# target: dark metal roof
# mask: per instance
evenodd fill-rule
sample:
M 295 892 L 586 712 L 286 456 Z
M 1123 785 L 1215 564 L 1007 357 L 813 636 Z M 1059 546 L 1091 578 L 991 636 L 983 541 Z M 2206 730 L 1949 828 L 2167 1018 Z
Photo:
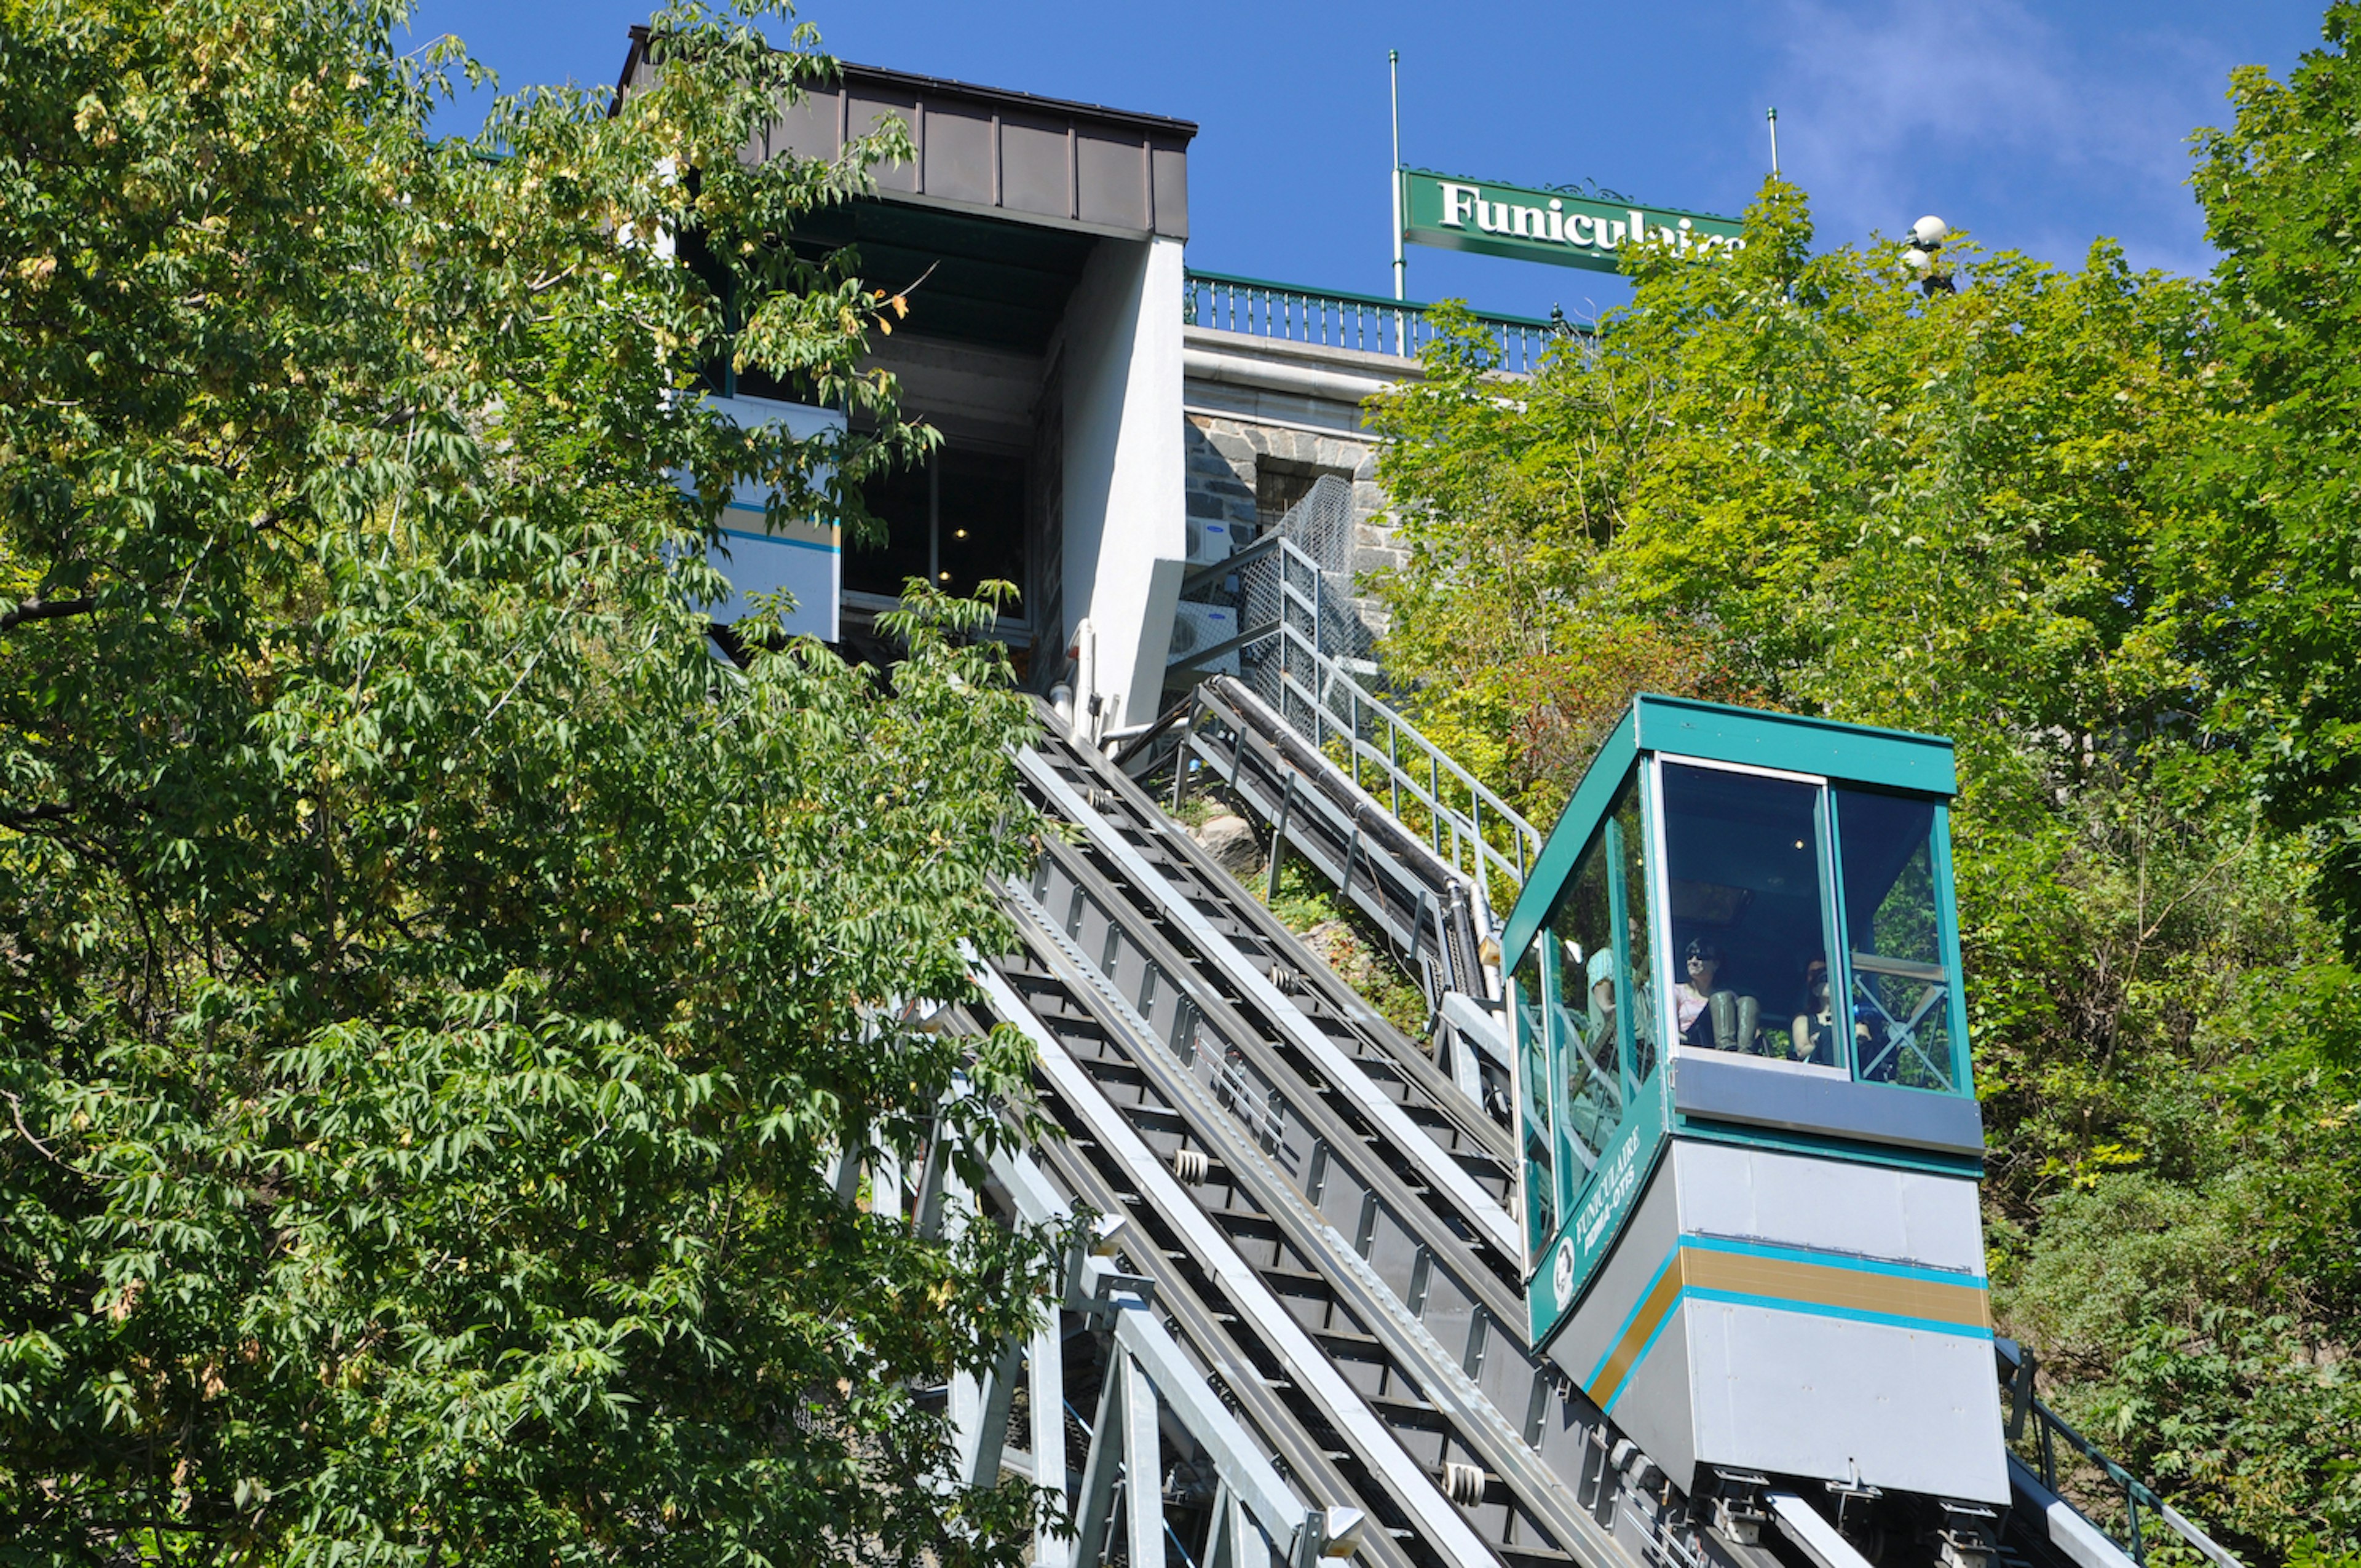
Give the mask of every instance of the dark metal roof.
M 873 171 L 881 199 L 949 208 L 1016 222 L 1126 237 L 1187 237 L 1186 147 L 1199 128 L 1192 122 L 860 65 L 843 64 L 833 82 L 811 84 L 806 100 L 780 116 L 747 155 L 834 158 L 849 137 L 865 133 L 885 115 L 898 115 L 909 128 L 916 156 L 912 162 L 880 166 Z M 646 80 L 648 28 L 633 27 L 617 99 Z
M 945 99 L 959 98 L 979 103 L 994 103 L 1022 113 L 1068 117 L 1138 130 L 1154 136 L 1186 141 L 1193 138 L 1200 127 L 1193 121 L 983 86 L 847 62 L 841 65 L 843 82 L 850 85 L 877 85 L 899 88 Z

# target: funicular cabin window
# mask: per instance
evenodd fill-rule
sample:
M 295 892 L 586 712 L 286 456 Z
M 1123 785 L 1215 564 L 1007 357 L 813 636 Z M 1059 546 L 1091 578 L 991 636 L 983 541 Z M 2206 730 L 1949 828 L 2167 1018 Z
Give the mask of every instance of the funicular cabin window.
M 1840 788 L 1835 791 L 1858 1077 L 1910 1087 L 1948 1090 L 1956 1085 L 1951 1006 L 1954 992 L 1945 957 L 1935 853 L 1939 817 L 1933 800 Z
M 1836 1071 L 1847 1068 L 1846 1037 L 1830 1001 L 1833 991 L 1823 786 L 1817 782 L 1667 762 L 1661 768 L 1672 954 L 1669 1027 L 1681 1048 L 1727 1052 Z
M 1623 990 L 1631 1086 L 1635 1090 L 1652 1080 L 1659 1057 L 1658 1036 L 1661 1029 L 1653 983 L 1647 867 L 1653 854 L 1642 800 L 1641 777 L 1636 772 L 1619 795 L 1609 819 L 1617 849 L 1610 860 L 1618 883 L 1615 914 L 1627 948 L 1619 957 L 1618 972 Z
M 1546 1039 L 1543 1083 L 1528 1092 L 1527 1127 L 1554 1131 L 1542 1168 L 1555 1173 L 1557 1208 L 1571 1205 L 1622 1124 L 1633 1094 L 1652 1075 L 1657 1058 L 1647 965 L 1646 839 L 1639 778 L 1630 777 L 1566 882 L 1535 944 L 1543 959 L 1543 1003 L 1521 1018 L 1529 1041 Z M 1538 1223 L 1539 1212 L 1529 1203 L 1529 1220 Z M 1529 1176 L 1537 1168 L 1529 1151 Z
M 1545 1020 L 1546 1003 L 1541 957 L 1552 938 L 1545 929 L 1537 935 L 1510 977 L 1518 1015 L 1520 1124 L 1522 1140 L 1521 1181 L 1526 1216 L 1528 1266 L 1532 1266 L 1556 1232 L 1556 1209 L 1552 1146 L 1551 1080 Z
M 1559 1102 L 1559 1149 L 1570 1189 L 1578 1191 L 1621 1117 L 1624 1098 L 1620 1008 L 1612 934 L 1609 833 L 1603 826 L 1585 852 L 1549 921 L 1547 948 L 1556 971 L 1549 1008 L 1549 1030 Z

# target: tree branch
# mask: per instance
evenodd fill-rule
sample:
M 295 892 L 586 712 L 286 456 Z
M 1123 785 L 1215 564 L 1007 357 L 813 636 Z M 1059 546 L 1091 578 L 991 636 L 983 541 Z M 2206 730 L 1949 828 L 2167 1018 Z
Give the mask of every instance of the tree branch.
M 87 1181 L 98 1182 L 101 1179 L 71 1164 L 30 1132 L 23 1118 L 21 1099 L 16 1092 L 0 1089 L 0 1096 L 8 1102 L 16 1129 L 20 1135 L 44 1157 L 60 1168 Z
M 91 612 L 95 607 L 95 598 L 85 597 L 57 600 L 27 599 L 18 603 L 15 608 L 0 612 L 0 632 L 10 630 L 22 622 L 61 619 Z

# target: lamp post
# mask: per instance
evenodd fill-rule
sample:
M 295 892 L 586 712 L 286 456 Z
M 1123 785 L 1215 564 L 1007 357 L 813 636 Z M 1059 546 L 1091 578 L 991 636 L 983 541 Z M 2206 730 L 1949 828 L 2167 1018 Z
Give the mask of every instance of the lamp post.
M 1938 253 L 1950 232 L 1947 224 L 1938 216 L 1929 214 L 1916 221 L 1910 229 L 1911 245 L 1904 253 L 1905 265 L 1916 275 L 1921 291 L 1927 297 L 1939 293 L 1956 293 L 1956 285 L 1949 271 L 1939 264 Z

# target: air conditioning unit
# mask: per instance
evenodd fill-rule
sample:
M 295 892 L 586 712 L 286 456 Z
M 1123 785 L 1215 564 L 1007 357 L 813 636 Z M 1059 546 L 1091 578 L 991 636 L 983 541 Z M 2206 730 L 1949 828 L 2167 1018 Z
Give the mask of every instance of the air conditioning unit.
M 1191 565 L 1205 565 L 1216 564 L 1228 558 L 1234 548 L 1230 525 L 1217 521 L 1191 517 L 1186 520 L 1187 536 L 1187 560 Z
M 1239 630 L 1237 612 L 1234 608 L 1183 601 L 1177 605 L 1168 663 L 1184 662 L 1202 651 L 1235 638 Z M 1238 674 L 1238 651 L 1234 649 L 1185 673 L 1193 679 L 1215 674 Z

